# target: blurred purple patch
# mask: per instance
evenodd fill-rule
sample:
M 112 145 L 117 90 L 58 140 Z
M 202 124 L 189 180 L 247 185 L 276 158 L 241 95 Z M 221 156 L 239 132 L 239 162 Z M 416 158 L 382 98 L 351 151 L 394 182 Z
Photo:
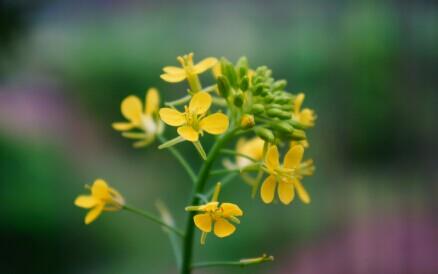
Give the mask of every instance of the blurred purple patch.
M 438 274 L 438 220 L 432 216 L 419 215 L 417 216 L 383 216 L 366 219 L 357 222 L 348 227 L 346 231 L 336 237 L 325 240 L 319 244 L 298 252 L 288 264 L 283 266 L 274 273 L 319 274 L 340 274 L 344 273 L 353 274 L 399 274 L 403 273 L 410 274 Z

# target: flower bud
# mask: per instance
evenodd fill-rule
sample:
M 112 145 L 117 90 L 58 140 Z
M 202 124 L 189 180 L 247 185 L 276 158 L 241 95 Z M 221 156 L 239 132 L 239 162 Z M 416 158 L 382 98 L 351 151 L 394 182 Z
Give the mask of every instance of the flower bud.
M 275 129 L 284 133 L 293 133 L 294 129 L 294 127 L 288 123 L 284 121 L 282 121 L 272 124 L 272 127 Z
M 280 105 L 284 104 L 289 103 L 290 99 L 288 97 L 284 96 L 278 96 L 274 98 L 274 102 L 277 104 L 282 104 Z
M 275 139 L 273 132 L 271 130 L 264 128 L 257 128 L 254 130 L 256 135 L 262 139 L 270 143 L 273 143 Z
M 225 77 L 221 75 L 217 78 L 217 82 L 218 90 L 221 96 L 225 98 L 227 98 L 230 92 L 230 85 L 228 81 Z
M 266 111 L 266 114 L 271 117 L 278 117 L 278 118 L 282 115 L 283 111 L 280 109 L 275 108 L 271 108 Z
M 272 94 L 267 94 L 264 99 L 265 102 L 267 103 L 271 103 L 273 101 L 274 97 Z
M 221 61 L 221 67 L 223 75 L 227 78 L 231 86 L 238 89 L 237 76 L 236 72 L 233 66 L 227 59 L 223 58 Z
M 263 91 L 263 85 L 261 84 L 257 84 L 253 90 L 253 94 L 257 96 L 257 95 L 261 95 L 261 94 Z
M 249 80 L 248 76 L 244 76 L 241 81 L 240 84 L 240 88 L 243 92 L 244 91 L 248 90 L 249 86 Z
M 286 86 L 287 85 L 287 81 L 285 80 L 280 80 L 276 81 L 273 85 L 273 90 L 284 90 L 284 89 Z
M 246 129 L 254 127 L 255 123 L 254 116 L 252 115 L 246 114 L 244 115 L 243 115 L 241 119 L 241 123 L 240 123 L 242 128 Z
M 261 104 L 254 104 L 253 106 L 252 104 L 251 112 L 255 114 L 260 114 L 264 112 L 264 106 Z
M 291 138 L 292 136 L 292 139 L 297 141 L 304 140 L 307 138 L 306 135 L 306 133 L 302 130 L 295 129 L 292 133 Z
M 290 112 L 286 111 L 282 111 L 279 116 L 276 116 L 279 118 L 283 120 L 290 119 L 292 118 L 292 114 Z
M 234 97 L 233 102 L 236 107 L 241 107 L 243 105 L 244 101 L 244 96 L 242 92 L 238 92 L 240 93 L 236 93 L 236 95 Z

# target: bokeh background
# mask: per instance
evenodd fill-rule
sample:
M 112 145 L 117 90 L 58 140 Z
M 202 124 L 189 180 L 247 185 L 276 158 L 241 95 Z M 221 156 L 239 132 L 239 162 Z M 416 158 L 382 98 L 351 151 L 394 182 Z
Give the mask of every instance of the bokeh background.
M 159 79 L 162 66 L 176 64 L 175 56 L 194 51 L 198 59 L 210 56 L 225 56 L 234 61 L 243 54 L 248 57 L 252 66 L 269 65 L 276 77 L 288 79 L 290 91 L 306 91 L 306 105 L 315 109 L 318 114 L 317 126 L 309 132 L 311 147 L 306 155 L 315 159 L 317 173 L 304 181 L 314 201 L 307 207 L 297 201 L 287 207 L 278 204 L 268 206 L 250 198 L 248 187 L 237 180 L 222 193 L 222 197 L 239 203 L 246 213 L 236 234 L 222 241 L 210 236 L 205 247 L 196 246 L 196 260 L 223 260 L 257 256 L 266 253 L 275 255 L 276 262 L 245 269 L 206 269 L 196 273 L 258 273 L 337 274 L 438 273 L 437 168 L 438 108 L 438 5 L 436 1 L 119 1 L 112 0 L 46 1 L 2 0 L 0 6 L 0 273 L 176 273 L 172 252 L 167 238 L 158 226 L 127 213 L 105 214 L 90 226 L 82 224 L 85 211 L 73 206 L 74 196 L 84 192 L 83 186 L 98 177 L 105 178 L 133 204 L 152 211 L 158 198 L 167 204 L 181 227 L 191 183 L 168 151 L 159 151 L 153 146 L 147 149 L 133 150 L 130 142 L 111 129 L 111 122 L 121 120 L 119 104 L 129 93 L 141 96 L 150 85 L 160 89 L 165 100 L 177 99 L 185 90 L 185 84 L 171 85 Z M 199 156 L 189 143 L 178 146 L 196 167 L 200 165 Z

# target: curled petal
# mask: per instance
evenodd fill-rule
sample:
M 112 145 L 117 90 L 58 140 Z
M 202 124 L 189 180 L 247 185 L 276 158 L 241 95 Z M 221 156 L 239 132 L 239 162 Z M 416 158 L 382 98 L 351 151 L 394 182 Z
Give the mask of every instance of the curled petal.
M 220 207 L 223 211 L 223 213 L 225 217 L 232 216 L 241 216 L 243 215 L 243 211 L 236 205 L 232 203 L 222 203 Z
M 311 200 L 309 195 L 302 184 L 298 179 L 294 179 L 293 181 L 293 185 L 294 185 L 297 191 L 297 193 L 301 201 L 307 204 L 309 204 Z
M 201 231 L 206 232 L 211 232 L 212 228 L 212 219 L 210 215 L 205 213 L 203 214 L 198 214 L 193 217 L 194 222 L 197 228 L 198 227 Z
M 216 113 L 206 117 L 200 121 L 200 128 L 211 134 L 221 134 L 225 132 L 228 128 L 229 124 L 229 120 L 227 116 L 225 114 L 221 113 Z
M 199 137 L 199 133 L 192 128 L 194 127 L 186 126 L 182 126 L 177 129 L 178 134 L 183 138 L 188 141 L 194 142 L 198 141 Z
M 279 167 L 279 154 L 277 146 L 274 145 L 269 148 L 267 153 L 265 163 L 269 170 L 272 171 L 277 168 Z
M 115 130 L 122 131 L 126 131 L 134 128 L 135 126 L 134 124 L 126 122 L 116 122 L 112 124 L 112 126 Z
M 270 175 L 270 176 L 266 178 L 262 185 L 260 194 L 261 194 L 262 201 L 267 204 L 271 203 L 272 202 L 274 198 L 275 190 L 277 182 L 276 181 L 276 177 L 272 175 Z
M 209 57 L 204 59 L 194 66 L 194 71 L 197 75 L 198 74 L 202 73 L 216 65 L 218 61 L 217 59 L 213 57 Z
M 189 111 L 196 114 L 203 114 L 208 111 L 211 105 L 212 101 L 211 95 L 205 92 L 197 92 L 192 98 L 189 104 Z
M 185 74 L 181 75 L 176 74 L 171 74 L 165 73 L 167 74 L 161 74 L 160 77 L 162 79 L 165 81 L 172 83 L 175 83 L 180 82 L 186 79 L 186 75 Z
M 79 196 L 75 199 L 74 204 L 79 207 L 86 208 L 91 208 L 97 205 L 99 202 L 95 197 L 88 195 L 82 195 L 80 196 Z
M 221 218 L 217 220 L 214 225 L 214 231 L 215 235 L 221 238 L 226 237 L 232 234 L 236 230 L 235 226 L 230 223 L 226 220 L 222 218 Z
M 295 112 L 299 112 L 301 108 L 303 102 L 305 98 L 305 94 L 303 93 L 299 93 L 296 97 L 294 101 L 294 108 Z
M 303 156 L 304 150 L 303 146 L 301 145 L 293 145 L 289 150 L 285 156 L 284 163 L 284 167 L 287 168 L 297 168 L 300 164 Z
M 185 75 L 185 70 L 181 68 L 173 66 L 167 66 L 163 68 L 163 71 L 168 74 L 177 75 Z
M 121 107 L 121 111 L 124 117 L 135 125 L 139 125 L 141 122 L 142 108 L 143 108 L 141 100 L 136 96 L 131 95 L 126 98 L 122 101 Z
M 286 205 L 290 204 L 293 200 L 295 195 L 294 189 L 294 185 L 290 182 L 282 181 L 280 181 L 278 185 L 278 190 L 277 188 L 279 198 L 282 203 Z
M 108 199 L 110 198 L 110 194 L 108 185 L 105 180 L 100 179 L 96 179 L 98 180 L 95 180 L 91 188 L 92 196 L 98 199 Z
M 104 204 L 99 204 L 99 205 L 90 210 L 86 215 L 85 220 L 85 224 L 89 224 L 95 220 L 102 212 L 104 207 Z
M 160 117 L 163 122 L 171 126 L 180 126 L 187 122 L 186 121 L 184 114 L 174 109 L 170 108 L 161 108 L 159 112 Z
M 145 106 L 145 113 L 147 114 L 151 114 L 157 111 L 159 107 L 159 95 L 158 90 L 154 88 L 150 88 L 147 92 Z

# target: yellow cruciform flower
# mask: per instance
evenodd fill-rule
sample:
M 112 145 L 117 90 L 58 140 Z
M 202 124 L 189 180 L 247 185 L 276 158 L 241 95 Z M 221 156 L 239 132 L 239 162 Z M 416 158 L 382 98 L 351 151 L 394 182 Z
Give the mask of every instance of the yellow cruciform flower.
M 212 98 L 207 92 L 199 92 L 194 95 L 191 100 L 188 107 L 185 105 L 185 112 L 179 112 L 178 110 L 170 108 L 161 108 L 159 112 L 160 117 L 167 125 L 178 127 L 177 132 L 183 139 L 192 142 L 197 142 L 200 134 L 202 135 L 204 130 L 205 131 L 210 134 L 216 135 L 224 133 L 228 129 L 229 123 L 228 117 L 222 113 L 216 113 L 206 116 L 206 114 L 210 107 L 212 102 Z
M 303 108 L 305 109 L 301 110 L 301 107 L 305 97 L 304 93 L 299 93 L 296 97 L 293 104 L 294 106 L 294 110 L 293 115 L 294 119 L 295 119 L 302 124 L 307 127 L 313 127 L 316 119 L 316 115 L 315 115 L 314 111 L 308 108 Z
M 105 180 L 100 179 L 96 179 L 91 187 L 91 195 L 80 195 L 75 199 L 74 204 L 79 207 L 85 208 L 90 210 L 85 217 L 85 224 L 89 224 L 95 220 L 103 211 L 116 211 L 121 209 L 124 204 L 124 200 L 120 193 L 116 190 L 108 186 Z
M 143 109 L 143 105 L 141 101 L 137 96 L 131 95 L 124 99 L 121 104 L 121 111 L 123 115 L 128 121 L 126 122 L 116 122 L 112 124 L 113 128 L 116 130 L 124 132 L 123 135 L 128 138 L 142 139 L 134 144 L 135 147 L 139 147 L 144 146 L 150 143 L 154 140 L 156 135 L 161 133 L 163 129 L 163 124 L 158 118 L 158 114 L 159 102 L 160 100 L 158 91 L 154 88 L 151 88 L 147 91 L 144 112 Z M 143 131 L 142 133 L 126 132 L 134 129 L 139 129 Z
M 265 180 L 261 188 L 261 197 L 264 203 L 270 204 L 274 198 L 276 187 L 279 198 L 282 203 L 287 205 L 293 201 L 295 194 L 295 190 L 296 190 L 301 200 L 305 203 L 310 203 L 310 197 L 300 181 L 303 176 L 307 176 L 312 174 L 314 169 L 312 160 L 301 163 L 304 151 L 303 145 L 293 145 L 285 155 L 283 166 L 281 166 L 279 162 L 279 154 L 277 146 L 271 146 L 268 150 L 265 161 L 265 167 L 269 175 Z
M 243 215 L 243 211 L 236 205 L 231 203 L 221 203 L 219 207 L 219 202 L 210 202 L 196 208 L 196 211 L 203 212 L 196 215 L 193 218 L 195 224 L 202 232 L 207 233 L 213 231 L 216 236 L 221 238 L 229 236 L 235 232 L 236 228 L 231 222 L 239 224 L 241 222 L 236 217 Z
M 201 86 L 197 75 L 200 74 L 213 67 L 218 61 L 215 57 L 209 57 L 204 59 L 195 65 L 193 61 L 193 53 L 190 53 L 187 55 L 177 57 L 177 59 L 180 63 L 182 67 L 167 66 L 163 68 L 164 73 L 159 76 L 164 80 L 168 82 L 175 83 L 180 82 L 186 79 L 188 80 L 192 92 L 197 92 L 201 90 Z

